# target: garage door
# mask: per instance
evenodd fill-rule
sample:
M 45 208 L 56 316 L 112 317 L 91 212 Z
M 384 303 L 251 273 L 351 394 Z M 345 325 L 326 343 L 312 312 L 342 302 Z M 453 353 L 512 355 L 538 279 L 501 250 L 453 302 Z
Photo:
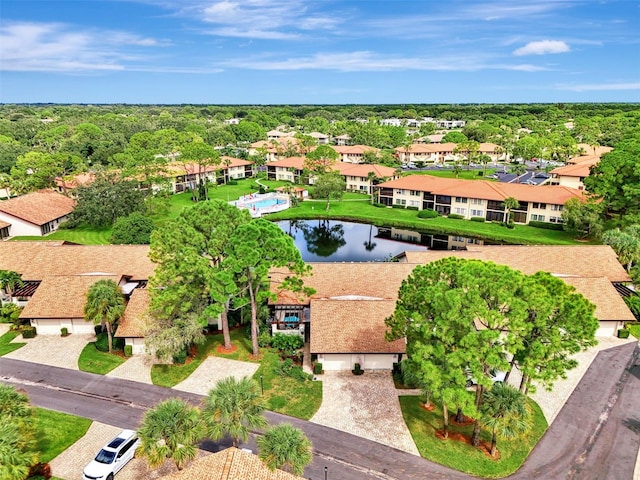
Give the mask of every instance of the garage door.
M 599 327 L 596 333 L 596 336 L 604 337 L 608 337 L 615 336 L 618 328 L 619 322 L 615 321 L 609 321 L 611 322 L 603 321 L 599 321 Z
M 397 355 L 389 354 L 365 354 L 364 357 L 364 369 L 384 369 L 391 370 L 393 367 L 393 363 L 397 361 Z
M 319 355 L 318 361 L 322 363 L 323 369 L 327 371 L 332 370 L 350 370 L 354 367 L 351 363 L 351 354 L 323 354 L 321 359 Z
M 55 334 L 60 335 L 61 331 L 61 324 L 59 320 L 45 319 L 35 319 L 31 321 L 31 325 L 36 327 L 37 334 L 46 335 Z
M 70 331 L 76 334 L 90 334 L 95 333 L 94 326 L 92 322 L 88 322 L 83 319 L 73 319 L 72 321 L 73 325 L 73 329 L 70 329 Z

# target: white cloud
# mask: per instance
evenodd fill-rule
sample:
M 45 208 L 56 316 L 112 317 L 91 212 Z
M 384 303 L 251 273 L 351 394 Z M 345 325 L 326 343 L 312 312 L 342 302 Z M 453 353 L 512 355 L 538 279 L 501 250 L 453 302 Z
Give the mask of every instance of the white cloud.
M 541 41 L 536 41 L 530 42 L 524 46 L 514 50 L 513 54 L 517 56 L 530 55 L 539 55 L 563 53 L 569 52 L 570 48 L 568 44 L 563 41 L 551 40 L 543 40 Z
M 640 82 L 633 83 L 620 83 L 598 84 L 567 85 L 561 85 L 556 88 L 562 90 L 567 90 L 579 92 L 590 91 L 605 91 L 628 90 L 640 90 Z
M 7 71 L 37 71 L 68 72 L 116 70 L 125 70 L 127 62 L 143 60 L 143 56 L 127 49 L 131 47 L 144 47 L 168 45 L 168 42 L 162 42 L 151 38 L 141 37 L 127 32 L 84 30 L 60 23 L 6 22 L 0 28 L 0 59 L 1 69 Z

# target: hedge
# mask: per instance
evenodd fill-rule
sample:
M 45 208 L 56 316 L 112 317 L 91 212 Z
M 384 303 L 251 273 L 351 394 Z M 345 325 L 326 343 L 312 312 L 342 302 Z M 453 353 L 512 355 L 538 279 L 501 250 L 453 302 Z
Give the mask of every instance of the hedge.
M 132 345 L 125 345 L 124 348 L 124 353 L 125 357 L 131 357 L 132 355 Z
M 530 221 L 528 224 L 529 226 L 537 228 L 560 231 L 564 229 L 563 225 L 561 224 L 544 222 L 536 221 Z
M 439 216 L 439 213 L 433 210 L 429 209 L 425 209 L 421 211 L 419 211 L 418 216 L 420 218 L 435 218 Z
M 23 328 L 22 333 L 23 338 L 27 339 L 28 338 L 34 338 L 37 334 L 36 328 L 31 326 L 30 326 Z
M 452 213 L 448 214 L 447 218 L 452 219 L 463 219 L 464 217 L 464 216 L 460 214 L 459 214 Z
M 481 223 L 484 223 L 486 221 L 484 217 L 472 217 L 471 216 L 470 221 Z

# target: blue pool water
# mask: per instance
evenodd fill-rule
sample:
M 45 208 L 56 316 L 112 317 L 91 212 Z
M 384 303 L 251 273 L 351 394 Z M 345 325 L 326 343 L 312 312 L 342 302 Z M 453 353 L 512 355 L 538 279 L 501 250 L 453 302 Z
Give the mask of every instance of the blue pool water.
M 252 208 L 254 207 L 259 209 L 262 208 L 267 208 L 276 205 L 280 203 L 284 203 L 285 202 L 276 198 L 268 198 L 266 199 L 265 199 L 253 202 L 251 201 L 245 203 L 245 204 L 248 208 Z

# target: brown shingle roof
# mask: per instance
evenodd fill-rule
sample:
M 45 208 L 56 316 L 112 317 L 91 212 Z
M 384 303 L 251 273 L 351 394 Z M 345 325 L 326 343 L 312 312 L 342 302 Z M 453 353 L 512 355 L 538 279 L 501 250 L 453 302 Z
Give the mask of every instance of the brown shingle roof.
M 4 221 L 0 220 L 0 229 L 5 228 L 11 225 L 11 224 Z
M 532 274 L 538 271 L 545 271 L 561 277 L 569 276 L 590 278 L 595 277 L 605 277 L 611 282 L 623 282 L 630 281 L 630 277 L 619 262 L 613 249 L 609 245 L 545 246 L 477 246 L 468 247 L 467 251 L 407 251 L 402 255 L 410 264 L 422 264 L 442 258 L 453 256 L 460 258 L 484 260 L 507 266 L 521 271 L 526 274 Z
M 74 200 L 52 190 L 42 190 L 30 193 L 7 200 L 0 201 L 0 211 L 12 216 L 36 225 L 41 225 L 65 216 L 69 214 L 73 211 L 75 204 Z
M 404 353 L 406 345 L 404 339 L 387 342 L 384 337 L 386 330 L 384 319 L 393 314 L 395 307 L 395 300 L 312 300 L 311 305 L 311 320 L 310 324 L 311 332 L 311 353 Z
M 155 266 L 148 257 L 149 245 L 67 245 L 51 242 L 1 242 L 0 247 L 0 269 L 10 269 L 22 274 L 24 280 L 38 280 L 50 275 L 72 275 L 94 273 L 105 273 L 130 276 L 134 280 L 147 280 L 153 272 Z
M 596 306 L 594 315 L 599 321 L 613 320 L 634 321 L 635 317 L 629 309 L 624 301 L 610 281 L 603 277 L 597 278 L 588 278 L 566 277 L 561 280 L 575 287 L 577 292 L 580 293 Z
M 50 276 L 43 278 L 41 283 L 19 316 L 23 319 L 42 318 L 83 318 L 86 301 L 86 295 L 92 285 L 100 280 L 112 280 L 118 283 L 121 277 L 113 275 L 71 275 L 69 276 Z
M 270 471 L 262 461 L 254 454 L 240 450 L 233 446 L 224 450 L 197 459 L 181 471 L 162 477 L 162 480 L 299 480 L 302 478 L 280 470 Z
M 123 317 L 118 323 L 118 327 L 114 337 L 144 338 L 147 327 L 147 322 L 149 307 L 149 294 L 147 288 L 135 288 L 132 293 L 127 304 Z
M 310 263 L 312 270 L 311 275 L 303 277 L 305 286 L 314 288 L 317 292 L 310 298 L 313 300 L 328 299 L 350 295 L 396 301 L 401 282 L 413 270 L 414 266 L 406 263 L 388 263 Z M 309 303 L 309 299 L 287 291 L 278 290 L 278 286 L 287 274 L 285 270 L 273 268 L 270 272 L 271 286 L 271 291 L 277 293 L 277 301 L 269 301 L 274 304 L 305 305 Z

